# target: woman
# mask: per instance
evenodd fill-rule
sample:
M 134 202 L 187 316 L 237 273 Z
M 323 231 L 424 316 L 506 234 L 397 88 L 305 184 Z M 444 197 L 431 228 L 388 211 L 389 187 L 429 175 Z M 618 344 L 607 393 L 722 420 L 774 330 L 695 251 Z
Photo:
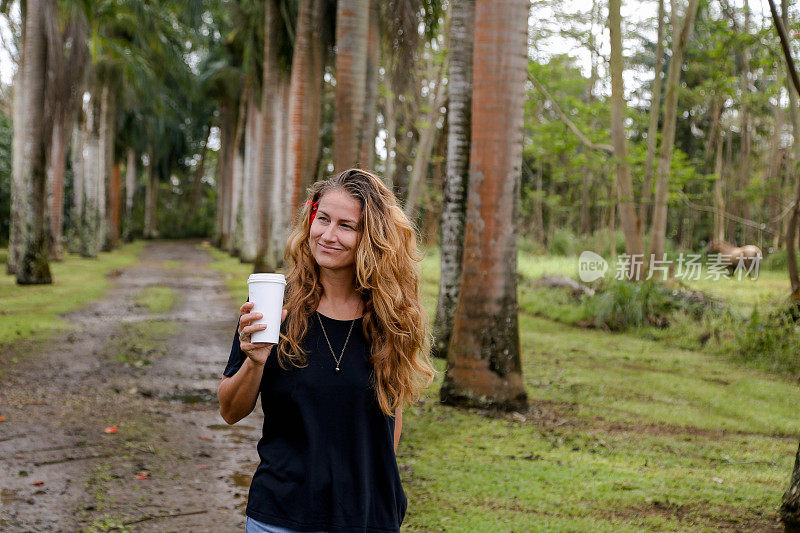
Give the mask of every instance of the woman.
M 264 414 L 263 434 L 258 444 L 260 463 L 252 479 L 246 511 L 248 532 L 326 531 L 398 532 L 408 503 L 399 476 L 395 455 L 401 432 L 403 404 L 411 405 L 431 382 L 436 372 L 427 355 L 432 340 L 426 326 L 428 320 L 419 298 L 419 276 L 415 262 L 421 261 L 415 229 L 400 208 L 393 193 L 372 173 L 353 168 L 309 187 L 309 198 L 290 234 L 285 253 L 288 269 L 279 345 L 250 343 L 249 335 L 266 327 L 251 323 L 260 318 L 249 301 L 242 306 L 230 356 L 218 393 L 222 418 L 232 425 L 252 412 L 260 392 Z

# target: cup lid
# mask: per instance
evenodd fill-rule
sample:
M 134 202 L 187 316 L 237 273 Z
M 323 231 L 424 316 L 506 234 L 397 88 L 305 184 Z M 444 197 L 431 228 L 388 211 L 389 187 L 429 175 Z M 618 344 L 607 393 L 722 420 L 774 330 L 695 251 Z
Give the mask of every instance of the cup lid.
M 284 274 L 274 273 L 253 273 L 248 278 L 247 283 L 257 282 L 261 282 L 286 283 Z

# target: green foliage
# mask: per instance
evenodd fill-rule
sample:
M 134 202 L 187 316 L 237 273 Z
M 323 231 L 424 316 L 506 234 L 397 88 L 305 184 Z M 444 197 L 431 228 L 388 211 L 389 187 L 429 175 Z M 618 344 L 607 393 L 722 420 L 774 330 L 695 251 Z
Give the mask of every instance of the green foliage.
M 694 302 L 686 297 L 685 292 L 681 289 L 671 289 L 662 283 L 651 280 L 647 280 L 635 283 L 611 279 L 604 283 L 595 295 L 583 301 L 587 319 L 593 320 L 596 326 L 606 328 L 613 331 L 619 331 L 646 326 L 668 327 L 670 323 L 670 316 L 677 311 L 699 318 L 703 315 L 706 306 L 701 302 Z
M 757 304 L 748 319 L 729 319 L 726 325 L 730 328 L 729 333 L 719 345 L 720 349 L 736 359 L 766 371 L 800 378 L 800 326 L 797 321 L 800 317 L 800 310 L 795 305 L 783 305 L 765 312 L 759 310 Z
M 787 272 L 788 253 L 786 249 L 782 248 L 766 256 L 761 262 L 759 266 L 759 270 Z M 797 254 L 796 264 L 800 265 L 800 254 Z

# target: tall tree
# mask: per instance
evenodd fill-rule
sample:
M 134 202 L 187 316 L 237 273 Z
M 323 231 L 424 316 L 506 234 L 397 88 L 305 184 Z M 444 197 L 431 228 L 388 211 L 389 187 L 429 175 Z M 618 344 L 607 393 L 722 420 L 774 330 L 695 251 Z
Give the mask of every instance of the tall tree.
M 320 127 L 325 53 L 322 28 L 324 9 L 323 0 L 301 0 L 299 8 L 296 36 L 291 70 L 289 147 L 288 173 L 293 181 L 293 196 L 291 204 L 291 214 L 293 218 L 297 212 L 305 189 L 316 177 L 316 166 L 319 149 L 319 131 Z
M 527 62 L 527 24 L 529 3 L 525 0 L 477 0 L 475 10 L 471 151 L 469 188 L 461 285 L 450 343 L 447 370 L 439 395 L 443 403 L 476 406 L 494 406 L 507 410 L 527 410 L 527 397 L 522 378 L 516 282 L 517 242 L 522 152 L 523 116 Z
M 621 0 L 609 0 L 609 10 L 608 21 L 611 50 L 610 63 L 611 85 L 611 133 L 616 169 L 616 188 L 619 205 L 619 214 L 626 243 L 626 252 L 631 256 L 642 255 L 644 249 L 641 222 L 635 208 L 633 188 L 628 159 L 627 141 L 624 124 L 626 104 L 624 99 L 621 18 L 620 10 Z M 641 275 L 641 271 L 635 267 L 634 261 L 631 261 L 629 275 L 637 280 Z
M 260 185 L 259 194 L 261 198 L 259 213 L 259 244 L 253 272 L 274 272 L 277 266 L 274 262 L 275 253 L 272 238 L 275 219 L 271 204 L 274 193 L 276 158 L 281 157 L 276 136 L 276 124 L 280 119 L 275 102 L 275 96 L 278 92 L 280 79 L 280 67 L 278 63 L 278 29 L 280 12 L 277 0 L 267 0 L 265 5 L 262 94 L 261 102 L 262 124 L 262 147 Z
M 654 171 L 653 165 L 657 146 L 658 128 L 661 106 L 661 93 L 663 73 L 664 39 L 664 19 L 665 15 L 664 0 L 658 0 L 657 31 L 657 39 L 655 57 L 654 76 L 647 134 L 647 149 L 642 192 L 642 199 L 639 211 L 639 217 L 643 226 L 647 225 L 652 185 L 652 179 Z
M 681 73 L 683 66 L 683 57 L 693 28 L 699 0 L 689 0 L 680 33 L 677 39 L 673 39 L 670 62 L 667 76 L 660 152 L 657 173 L 657 177 L 654 201 L 655 200 L 651 229 L 650 256 L 658 260 L 662 259 L 665 247 L 667 219 L 667 202 L 669 190 L 669 180 L 675 137 L 675 132 L 677 117 L 677 107 Z
M 448 82 L 449 102 L 447 115 L 448 129 L 446 167 L 446 176 L 444 180 L 441 222 L 441 239 L 440 278 L 437 305 L 433 328 L 434 339 L 432 355 L 446 359 L 453 326 L 453 319 L 459 292 L 466 204 L 470 163 L 470 143 L 472 88 L 472 62 L 474 30 L 475 0 L 466 0 L 453 3 L 450 30 L 450 44 Z
M 336 94 L 334 136 L 334 163 L 335 171 L 341 171 L 359 164 L 358 158 L 363 134 L 363 118 L 366 90 L 367 45 L 369 21 L 369 0 L 337 0 L 336 29 Z
M 48 284 L 52 282 L 48 258 L 49 254 L 49 233 L 46 190 L 47 182 L 47 153 L 52 134 L 52 111 L 50 106 L 45 106 L 48 93 L 48 61 L 53 61 L 48 55 L 48 35 L 47 26 L 54 23 L 57 15 L 55 0 L 29 0 L 26 11 L 22 73 L 24 121 L 24 157 L 29 161 L 23 180 L 24 191 L 22 208 L 19 263 L 17 267 L 16 278 L 18 284 Z M 53 97 L 51 89 L 49 96 Z

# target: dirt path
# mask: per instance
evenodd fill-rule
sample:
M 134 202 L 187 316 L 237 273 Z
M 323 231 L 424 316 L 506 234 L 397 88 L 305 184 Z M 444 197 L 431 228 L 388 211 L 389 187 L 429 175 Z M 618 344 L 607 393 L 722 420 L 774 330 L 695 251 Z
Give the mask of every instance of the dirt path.
M 0 385 L 0 413 L 7 421 L 0 423 L 0 531 L 243 531 L 245 494 L 257 462 L 255 446 L 262 421 L 260 406 L 246 419 L 231 428 L 219 417 L 216 390 L 229 350 L 239 305 L 230 298 L 220 274 L 206 266 L 212 258 L 193 241 L 158 241 L 148 243 L 137 265 L 116 273 L 116 285 L 102 301 L 66 317 L 76 323 L 75 330 L 47 343 L 19 343 L 11 354 L 0 354 L 0 365 L 11 365 Z M 136 304 L 136 297 L 149 287 L 170 287 L 178 295 L 172 311 L 158 315 Z M 105 433 L 111 426 L 117 426 L 117 433 Z

